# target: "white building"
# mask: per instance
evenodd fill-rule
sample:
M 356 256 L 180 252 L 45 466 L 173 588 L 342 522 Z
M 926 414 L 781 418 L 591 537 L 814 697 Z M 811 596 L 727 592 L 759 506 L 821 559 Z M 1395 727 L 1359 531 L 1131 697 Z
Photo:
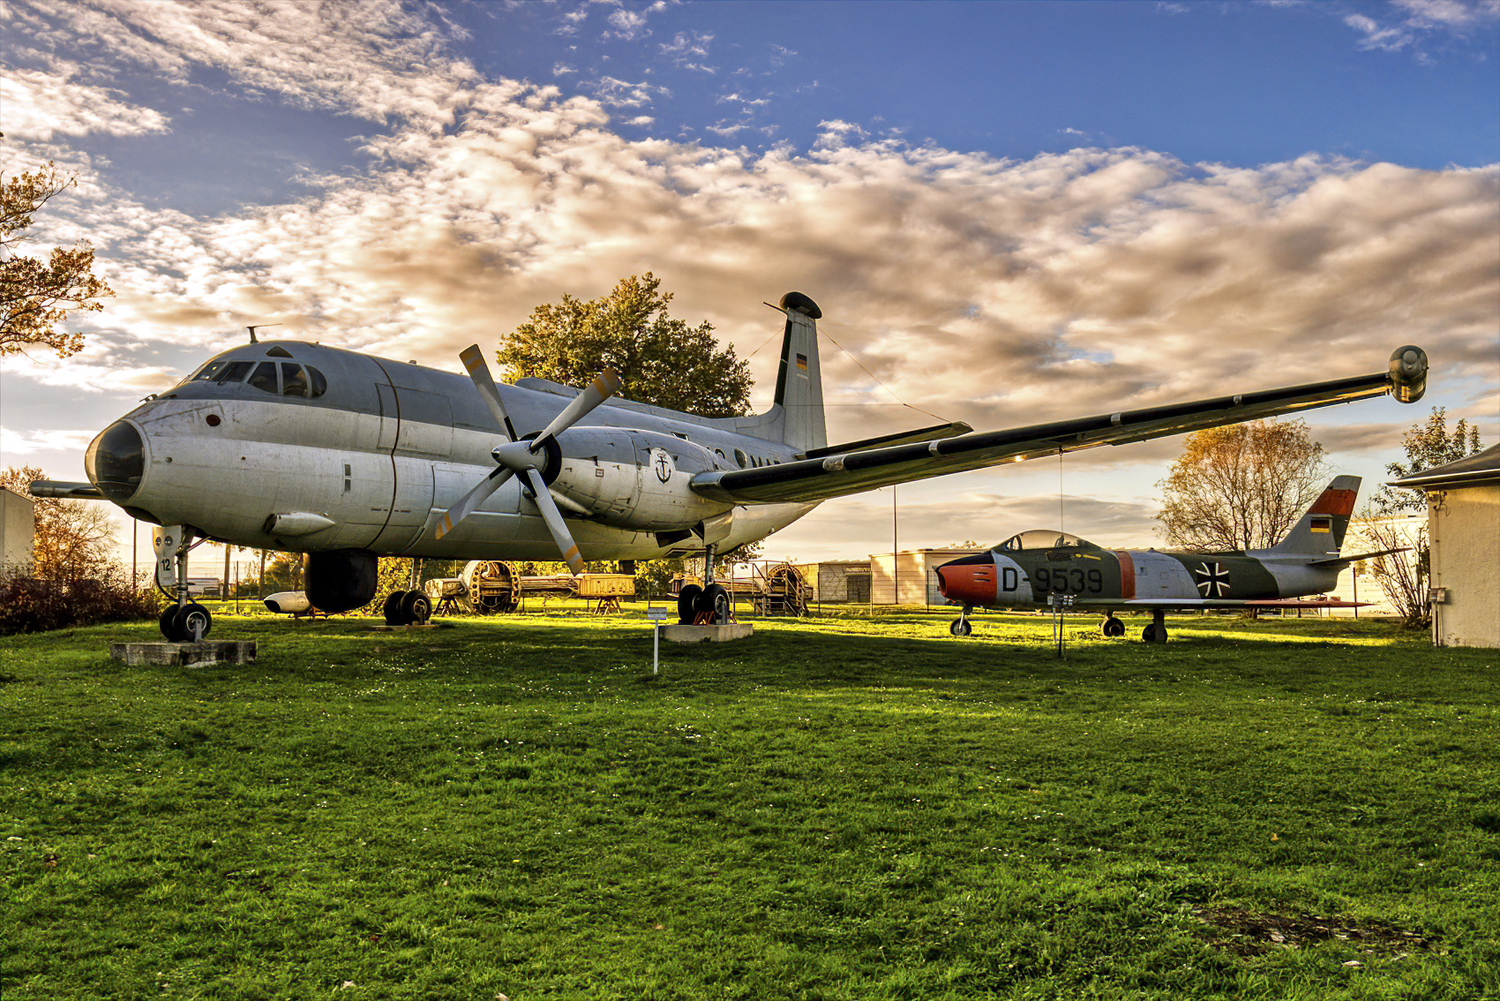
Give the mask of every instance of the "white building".
M 1494 446 L 1478 454 L 1402 478 L 1393 485 L 1423 490 L 1427 501 L 1427 521 L 1431 553 L 1428 583 L 1433 615 L 1433 639 L 1437 645 L 1500 647 L 1500 446 Z

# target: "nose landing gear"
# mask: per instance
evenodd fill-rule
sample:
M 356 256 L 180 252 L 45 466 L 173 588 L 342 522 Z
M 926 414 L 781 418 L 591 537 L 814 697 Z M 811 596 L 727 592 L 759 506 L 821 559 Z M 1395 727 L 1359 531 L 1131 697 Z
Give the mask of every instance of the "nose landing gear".
M 207 636 L 212 627 L 212 616 L 203 605 L 188 600 L 187 563 L 188 552 L 207 538 L 193 541 L 193 530 L 183 525 L 160 526 L 153 531 L 153 544 L 156 556 L 154 578 L 158 587 L 169 594 L 175 593 L 175 603 L 164 610 L 159 619 L 159 629 L 168 642 L 198 642 Z
M 950 625 L 950 632 L 953 636 L 960 637 L 965 637 L 971 635 L 972 631 L 972 624 L 968 621 L 968 616 L 972 611 L 972 605 L 965 605 L 958 619 L 954 620 Z

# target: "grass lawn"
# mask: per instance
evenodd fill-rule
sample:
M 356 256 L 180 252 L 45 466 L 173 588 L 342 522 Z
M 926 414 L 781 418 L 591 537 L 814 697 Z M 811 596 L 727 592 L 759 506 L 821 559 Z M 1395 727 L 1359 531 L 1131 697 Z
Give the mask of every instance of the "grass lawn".
M 1500 651 L 1431 649 L 1424 638 L 1365 621 L 1173 618 L 1167 646 L 1098 639 L 1095 619 L 1071 619 L 1066 660 L 1055 658 L 1049 619 L 982 614 L 970 639 L 949 637 L 945 613 L 761 621 L 744 643 L 662 648 L 662 676 L 650 678 L 651 634 L 638 605 L 620 617 L 551 614 L 447 621 L 430 631 L 375 631 L 373 619 L 218 618 L 213 638 L 258 638 L 259 663 L 230 669 L 126 668 L 107 657 L 109 642 L 157 639 L 154 623 L 0 639 L 0 1000 L 96 998 L 602 998 L 1061 998 L 1500 999 Z

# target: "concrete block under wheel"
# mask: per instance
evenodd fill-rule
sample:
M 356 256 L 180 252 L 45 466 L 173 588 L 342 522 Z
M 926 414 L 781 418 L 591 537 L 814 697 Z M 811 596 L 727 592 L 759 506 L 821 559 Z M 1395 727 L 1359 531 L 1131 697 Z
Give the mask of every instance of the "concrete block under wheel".
M 132 666 L 146 665 L 199 667 L 226 664 L 247 664 L 255 661 L 257 653 L 257 641 L 205 641 L 196 642 L 143 642 L 110 644 L 110 654 L 113 659 Z
M 678 643 L 723 642 L 747 638 L 753 634 L 753 623 L 731 623 L 726 625 L 692 625 L 676 624 L 662 626 L 662 638 L 668 641 Z

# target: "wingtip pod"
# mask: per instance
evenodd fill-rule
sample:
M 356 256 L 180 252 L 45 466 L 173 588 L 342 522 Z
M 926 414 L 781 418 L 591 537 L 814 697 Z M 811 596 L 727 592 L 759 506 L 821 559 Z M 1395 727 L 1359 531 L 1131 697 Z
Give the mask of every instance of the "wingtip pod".
M 1414 403 L 1421 399 L 1425 391 L 1428 369 L 1428 358 L 1424 350 L 1414 345 L 1407 345 L 1399 348 L 1391 355 L 1389 367 L 1391 394 L 1401 403 Z

